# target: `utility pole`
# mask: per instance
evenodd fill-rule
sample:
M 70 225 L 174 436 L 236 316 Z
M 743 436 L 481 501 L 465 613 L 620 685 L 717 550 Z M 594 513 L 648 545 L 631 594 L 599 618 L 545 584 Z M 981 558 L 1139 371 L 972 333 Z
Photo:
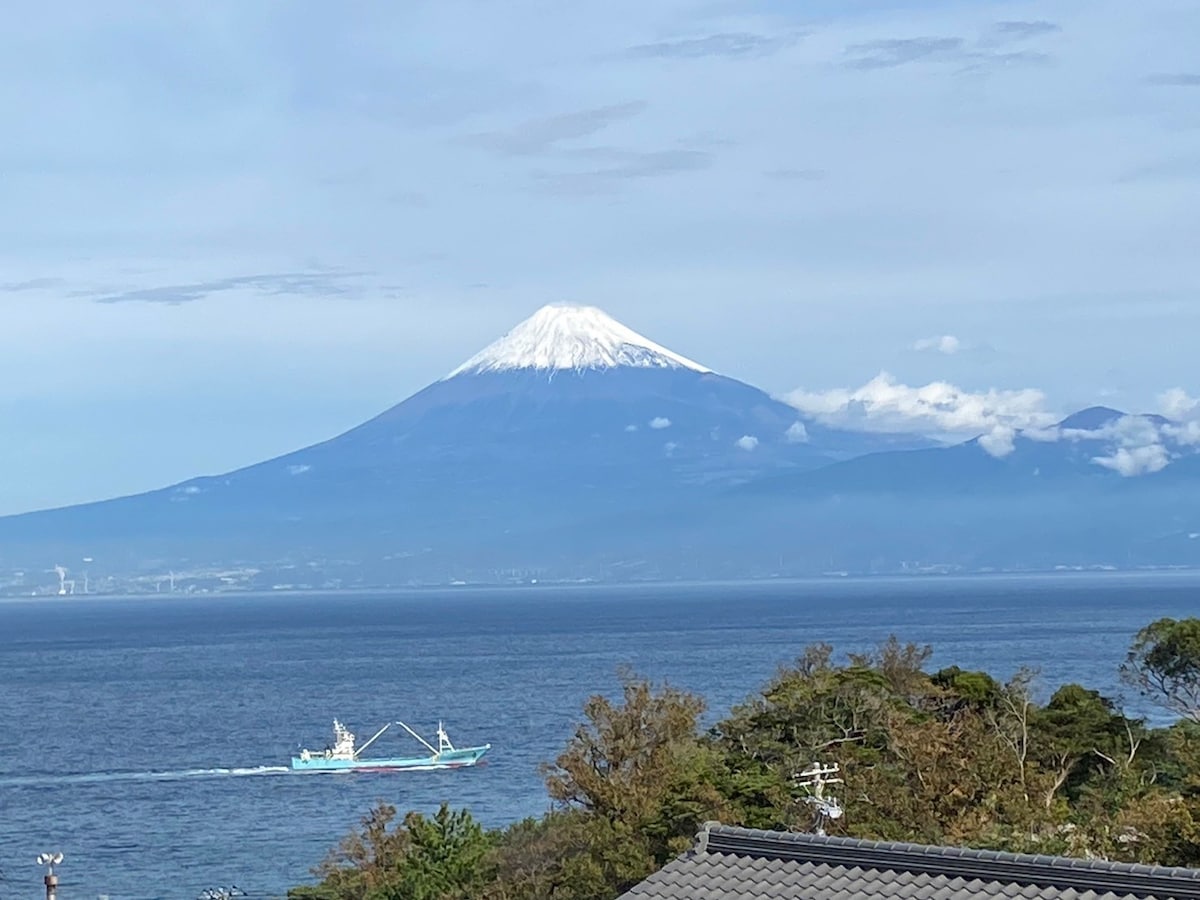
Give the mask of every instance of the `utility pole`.
M 46 893 L 46 900 L 57 900 L 57 892 L 58 878 L 53 868 L 62 862 L 64 857 L 61 851 L 53 854 L 45 853 L 39 854 L 36 861 L 40 865 L 46 865 L 47 873 L 44 877 L 44 881 Z
M 800 772 L 793 775 L 792 781 L 795 786 L 804 789 L 805 795 L 800 799 L 815 808 L 815 819 L 813 825 L 814 833 L 819 836 L 826 836 L 825 826 L 827 822 L 840 818 L 843 814 L 843 810 L 838 800 L 832 797 L 826 797 L 824 789 L 827 785 L 845 783 L 839 776 L 839 764 L 823 765 L 815 761 Z

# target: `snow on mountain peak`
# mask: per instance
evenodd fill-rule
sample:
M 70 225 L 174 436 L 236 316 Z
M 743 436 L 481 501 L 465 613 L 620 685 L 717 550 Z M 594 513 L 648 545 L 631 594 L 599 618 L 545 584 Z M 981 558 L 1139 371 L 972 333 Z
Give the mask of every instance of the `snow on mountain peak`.
M 582 370 L 622 367 L 651 368 L 684 368 L 707 374 L 710 370 L 659 345 L 625 326 L 594 306 L 550 305 L 542 308 L 447 376 L 526 369 L 543 370 Z

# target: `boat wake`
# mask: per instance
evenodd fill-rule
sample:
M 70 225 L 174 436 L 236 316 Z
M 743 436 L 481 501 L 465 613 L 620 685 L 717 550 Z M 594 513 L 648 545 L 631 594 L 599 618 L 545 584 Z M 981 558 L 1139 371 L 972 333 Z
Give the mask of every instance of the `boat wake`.
M 208 778 L 262 776 L 290 774 L 291 770 L 284 766 L 258 766 L 248 767 L 213 768 L 166 771 L 116 772 L 30 775 L 26 776 L 0 776 L 0 788 L 50 785 L 127 782 L 168 781 Z

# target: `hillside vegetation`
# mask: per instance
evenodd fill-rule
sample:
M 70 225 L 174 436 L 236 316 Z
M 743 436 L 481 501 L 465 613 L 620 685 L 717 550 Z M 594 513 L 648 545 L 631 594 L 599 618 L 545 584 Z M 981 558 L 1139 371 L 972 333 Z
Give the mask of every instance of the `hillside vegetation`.
M 709 731 L 700 730 L 703 698 L 622 672 L 619 699 L 596 695 L 585 704 L 582 723 L 556 760 L 543 768 L 554 812 L 501 829 L 485 830 L 466 811 L 443 807 L 434 817 L 410 812 L 397 824 L 394 806 L 373 808 L 315 871 L 320 884 L 291 891 L 295 900 L 609 900 L 688 848 L 702 823 L 709 820 L 766 829 L 809 830 L 813 812 L 794 776 L 813 761 L 839 764 L 846 782 L 839 792 L 846 811 L 829 832 L 853 837 L 1101 858 L 1167 865 L 1200 866 L 1200 619 L 1154 621 L 1135 636 L 1121 674 L 1130 687 L 1179 718 L 1159 729 L 1124 714 L 1114 701 L 1081 684 L 1063 684 L 1042 703 L 1034 701 L 1034 674 L 1025 670 L 1006 680 L 956 667 L 926 672 L 932 649 L 890 639 L 874 652 L 837 660 L 831 646 L 815 643 Z

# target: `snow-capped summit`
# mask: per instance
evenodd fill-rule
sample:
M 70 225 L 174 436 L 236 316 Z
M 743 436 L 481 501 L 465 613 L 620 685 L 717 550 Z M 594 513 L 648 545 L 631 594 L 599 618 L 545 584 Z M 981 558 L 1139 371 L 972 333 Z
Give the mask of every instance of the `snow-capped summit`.
M 460 375 L 528 369 L 537 370 L 583 370 L 623 367 L 669 369 L 687 369 L 706 374 L 712 370 L 669 350 L 632 330 L 595 307 L 556 304 L 545 306 L 449 374 L 447 379 Z

